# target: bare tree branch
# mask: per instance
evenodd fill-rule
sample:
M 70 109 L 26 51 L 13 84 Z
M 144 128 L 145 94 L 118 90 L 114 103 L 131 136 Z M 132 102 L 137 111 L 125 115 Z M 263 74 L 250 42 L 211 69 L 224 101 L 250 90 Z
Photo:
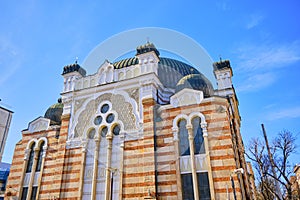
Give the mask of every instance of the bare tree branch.
M 252 139 L 247 149 L 246 155 L 252 162 L 257 172 L 259 183 L 259 187 L 261 198 L 266 199 L 275 199 L 273 198 L 292 200 L 292 184 L 290 177 L 293 171 L 289 162 L 290 157 L 296 152 L 296 139 L 294 135 L 289 131 L 285 130 L 280 132 L 269 147 L 269 152 L 271 152 L 271 155 L 266 151 L 265 144 L 263 143 L 257 138 Z M 275 191 L 279 189 L 283 191 L 279 193 Z M 271 165 L 270 157 L 274 161 Z M 274 185 L 276 185 L 276 180 L 279 187 Z M 282 197 L 278 195 L 283 193 Z

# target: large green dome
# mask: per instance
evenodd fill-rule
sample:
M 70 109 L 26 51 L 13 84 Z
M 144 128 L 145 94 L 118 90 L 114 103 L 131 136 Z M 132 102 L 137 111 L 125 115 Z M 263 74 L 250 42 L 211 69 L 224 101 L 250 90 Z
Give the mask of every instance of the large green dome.
M 61 117 L 63 110 L 63 104 L 61 102 L 61 98 L 60 100 L 59 98 L 58 103 L 54 104 L 48 108 L 46 112 L 45 113 L 44 117 L 51 120 L 51 124 L 56 125 L 62 124 L 61 123 Z
M 153 52 L 159 57 L 158 68 L 158 77 L 163 85 L 168 88 L 176 89 L 176 92 L 184 88 L 190 88 L 203 91 L 205 97 L 213 95 L 213 87 L 210 81 L 201 73 L 195 68 L 190 65 L 172 58 L 160 57 L 158 51 L 152 43 L 147 42 L 146 44 L 141 46 L 137 47 L 137 51 L 136 55 L 138 55 L 149 52 Z M 113 63 L 114 68 L 117 69 L 125 68 L 139 63 L 138 57 L 133 57 L 118 61 Z
M 202 74 L 191 74 L 182 78 L 177 84 L 175 90 L 177 92 L 185 88 L 191 88 L 189 89 L 199 90 L 203 92 L 204 97 L 208 97 L 213 95 L 214 90 L 212 85 L 206 77 Z
M 158 76 L 161 82 L 165 87 L 175 89 L 178 91 L 186 87 L 195 89 L 203 91 L 205 96 L 211 96 L 213 93 L 213 87 L 209 80 L 201 73 L 195 68 L 183 62 L 171 58 L 161 57 L 160 56 L 160 60 L 158 64 Z M 138 64 L 138 60 L 138 57 L 128 58 L 113 63 L 114 69 L 119 69 L 127 67 Z
M 170 58 L 160 57 L 160 60 L 158 64 L 158 75 L 160 80 L 165 87 L 167 87 L 175 89 L 176 86 L 179 80 L 188 75 L 195 74 L 201 74 L 201 77 L 204 77 L 206 82 L 210 83 L 208 79 L 195 68 L 183 62 Z M 132 57 L 134 58 L 129 58 L 118 61 L 113 63 L 113 65 L 115 69 L 119 69 L 127 67 L 138 64 L 138 58 L 136 57 Z

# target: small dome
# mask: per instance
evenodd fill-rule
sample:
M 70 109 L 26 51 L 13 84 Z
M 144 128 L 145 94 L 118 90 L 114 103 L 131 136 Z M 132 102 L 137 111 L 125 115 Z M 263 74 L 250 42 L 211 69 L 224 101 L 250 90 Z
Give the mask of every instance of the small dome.
M 73 64 L 72 64 L 64 66 L 62 75 L 63 75 L 73 72 L 77 71 L 78 72 L 83 76 L 87 75 L 86 74 L 86 73 L 85 69 L 82 68 L 77 62 L 77 61 Z
M 136 56 L 137 55 L 138 55 L 149 52 L 153 51 L 158 56 L 160 55 L 159 51 L 158 51 L 153 43 L 147 42 L 146 44 L 139 46 L 138 46 L 136 50 L 137 50 Z
M 191 89 L 203 91 L 203 93 L 204 97 L 208 97 L 212 96 L 214 92 L 213 87 L 209 80 L 202 74 L 191 74 L 182 78 L 177 84 L 175 90 L 177 92 L 185 88 L 189 88 Z
M 44 117 L 51 120 L 51 125 L 57 125 L 61 124 L 61 117 L 63 110 L 63 104 L 61 102 L 61 98 L 60 100 L 59 98 L 58 103 L 54 104 L 48 108 L 46 112 L 45 113 Z
M 165 87 L 172 88 L 174 89 L 179 80 L 188 75 L 193 74 L 199 74 L 200 72 L 196 69 L 188 64 L 185 63 L 174 59 L 168 58 L 160 57 L 160 60 L 158 64 L 158 76 L 160 80 Z

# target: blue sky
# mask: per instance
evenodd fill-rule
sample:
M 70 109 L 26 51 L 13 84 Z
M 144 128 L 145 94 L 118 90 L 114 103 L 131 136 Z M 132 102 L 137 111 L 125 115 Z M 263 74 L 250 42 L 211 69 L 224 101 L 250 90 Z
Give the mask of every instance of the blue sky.
M 214 61 L 218 61 L 220 54 L 223 59 L 229 59 L 233 68 L 234 76 L 233 81 L 240 104 L 240 112 L 242 119 L 242 134 L 246 145 L 250 138 L 261 135 L 260 123 L 264 123 L 270 138 L 283 129 L 287 129 L 299 135 L 300 129 L 300 88 L 299 84 L 300 60 L 300 5 L 299 1 L 234 1 L 230 0 L 210 1 L 156 1 L 149 1 L 50 1 L 1 1 L 0 26 L 0 91 L 1 105 L 14 111 L 13 119 L 3 158 L 3 162 L 11 162 L 14 147 L 21 137 L 21 130 L 26 129 L 29 122 L 44 114 L 47 108 L 56 102 L 62 89 L 63 81 L 61 74 L 64 65 L 73 63 L 78 56 L 80 64 L 93 48 L 111 36 L 127 30 L 144 27 L 161 27 L 178 31 L 194 39 L 205 48 Z M 294 162 L 299 162 L 299 157 L 294 157 Z

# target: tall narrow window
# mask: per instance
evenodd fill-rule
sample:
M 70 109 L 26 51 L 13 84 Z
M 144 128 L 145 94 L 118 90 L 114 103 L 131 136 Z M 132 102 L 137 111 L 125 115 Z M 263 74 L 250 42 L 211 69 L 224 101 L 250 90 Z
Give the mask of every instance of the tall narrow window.
M 36 198 L 38 186 L 33 186 L 32 189 L 31 197 L 30 200 L 35 200 Z
M 190 155 L 190 149 L 188 135 L 188 131 L 186 127 L 186 120 L 182 119 L 178 122 L 179 131 L 180 149 L 180 156 Z
M 24 187 L 22 191 L 22 193 L 21 200 L 26 200 L 28 191 L 28 187 Z
M 38 156 L 38 158 L 36 168 L 36 172 L 39 172 L 41 170 L 42 160 L 43 152 L 43 148 L 45 143 L 43 140 L 42 143 L 40 145 Z
M 197 154 L 201 154 L 205 153 L 205 150 L 204 141 L 202 129 L 200 123 L 201 121 L 199 117 L 196 117 L 192 119 L 193 130 L 194 140 L 194 148 L 195 155 Z
M 208 177 L 208 173 L 206 172 L 200 172 L 202 173 L 197 173 L 198 184 L 198 188 L 200 196 L 200 199 L 203 200 L 208 200 L 212 199 L 210 197 L 210 190 Z
M 32 143 L 30 148 L 30 152 L 27 165 L 26 172 L 27 173 L 31 172 L 32 171 L 32 167 L 34 159 L 34 149 L 35 143 Z
M 190 173 L 186 174 L 181 174 L 182 188 L 182 194 L 183 200 L 194 200 L 194 194 L 193 185 L 192 174 Z

